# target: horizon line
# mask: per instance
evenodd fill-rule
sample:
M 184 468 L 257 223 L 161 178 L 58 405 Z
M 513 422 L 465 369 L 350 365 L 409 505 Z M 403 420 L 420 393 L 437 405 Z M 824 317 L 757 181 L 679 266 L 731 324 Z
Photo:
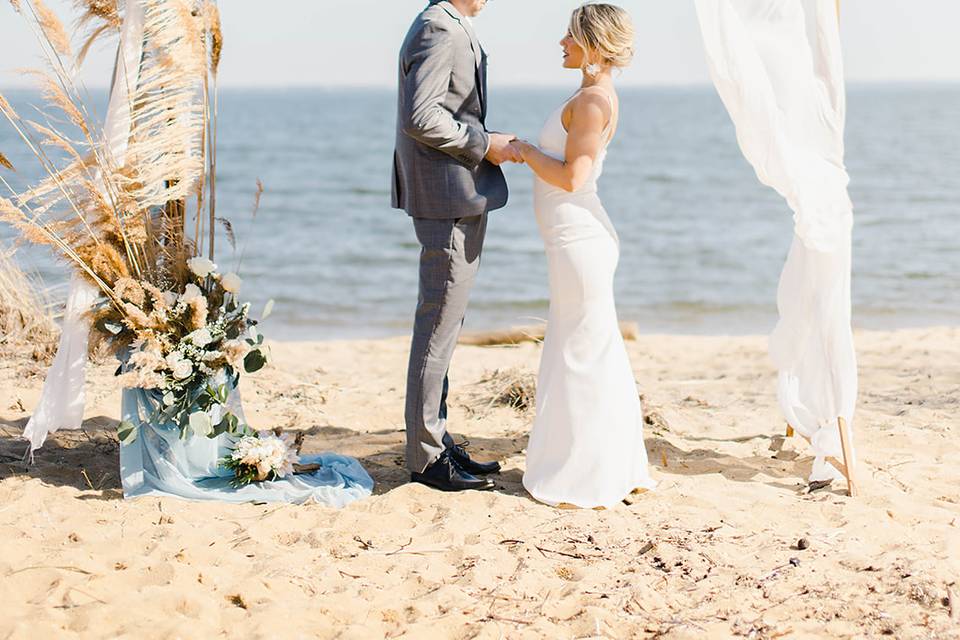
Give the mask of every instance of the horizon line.
M 396 84 L 373 83 L 299 84 L 231 84 L 220 84 L 220 91 L 233 90 L 260 91 L 279 90 L 396 90 Z M 900 86 L 923 85 L 960 85 L 960 78 L 952 79 L 913 79 L 847 80 L 847 86 Z M 676 89 L 713 87 L 712 83 L 708 80 L 682 83 L 626 83 L 618 86 L 625 89 Z M 570 87 L 569 83 L 546 83 L 538 84 L 506 82 L 490 84 L 490 89 L 562 89 Z M 25 83 L 0 85 L 0 91 L 41 89 L 37 85 Z M 85 85 L 86 90 L 105 91 L 110 87 L 106 84 L 101 85 Z

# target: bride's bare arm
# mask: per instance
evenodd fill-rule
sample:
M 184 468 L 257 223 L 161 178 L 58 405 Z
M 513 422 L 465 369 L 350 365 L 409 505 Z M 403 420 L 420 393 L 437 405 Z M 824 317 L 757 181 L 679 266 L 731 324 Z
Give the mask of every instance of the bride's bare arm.
M 525 162 L 539 178 L 552 185 L 572 193 L 585 185 L 591 174 L 596 158 L 604 144 L 603 134 L 607 123 L 612 117 L 611 107 L 607 99 L 594 92 L 584 92 L 569 103 L 569 122 L 565 124 L 568 131 L 564 160 L 559 160 L 546 154 L 537 147 L 525 141 L 518 140 L 513 143 L 519 150 Z

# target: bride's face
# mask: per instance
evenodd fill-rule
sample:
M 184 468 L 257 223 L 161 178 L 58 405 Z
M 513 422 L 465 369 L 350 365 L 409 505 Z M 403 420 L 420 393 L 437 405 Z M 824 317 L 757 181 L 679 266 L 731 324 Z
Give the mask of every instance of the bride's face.
M 570 69 L 579 69 L 583 67 L 585 63 L 585 53 L 583 48 L 576 43 L 569 30 L 560 42 L 563 52 L 563 67 Z

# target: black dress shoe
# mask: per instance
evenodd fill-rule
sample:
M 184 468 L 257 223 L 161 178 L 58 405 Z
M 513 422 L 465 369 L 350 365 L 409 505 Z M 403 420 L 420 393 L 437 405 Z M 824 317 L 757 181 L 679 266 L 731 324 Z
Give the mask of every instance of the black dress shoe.
M 494 488 L 494 481 L 484 478 L 478 478 L 460 468 L 451 456 L 451 449 L 446 449 L 439 458 L 421 473 L 411 473 L 411 481 L 416 482 L 444 491 L 487 490 Z
M 501 469 L 499 462 L 482 463 L 472 460 L 464 447 L 469 445 L 468 441 L 461 445 L 455 445 L 449 449 L 453 459 L 459 467 L 468 473 L 474 475 L 485 475 L 494 473 L 498 473 Z

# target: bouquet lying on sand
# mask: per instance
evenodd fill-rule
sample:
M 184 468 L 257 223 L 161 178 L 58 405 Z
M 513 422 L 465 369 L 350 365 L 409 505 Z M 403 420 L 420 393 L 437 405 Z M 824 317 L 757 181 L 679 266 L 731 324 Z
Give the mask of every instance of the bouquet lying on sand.
M 121 3 L 116 0 L 78 0 L 86 39 L 76 51 L 61 21 L 41 0 L 13 0 L 12 5 L 35 31 L 49 69 L 34 72 L 43 88 L 45 107 L 34 120 L 22 117 L 1 94 L 0 111 L 39 163 L 47 177 L 23 191 L 13 189 L 1 172 L 15 169 L 0 148 L 0 185 L 10 196 L 0 198 L 0 219 L 18 228 L 22 241 L 53 247 L 100 295 L 89 317 L 94 344 L 106 344 L 121 362 L 118 376 L 124 387 L 145 389 L 160 408 L 147 421 L 177 426 L 183 439 L 228 434 L 241 438 L 241 460 L 258 464 L 249 441 L 260 437 L 227 408 L 229 392 L 236 386 L 241 371 L 251 373 L 263 367 L 267 358 L 262 336 L 246 305 L 238 299 L 240 279 L 235 273 L 220 273 L 213 259 L 218 225 L 236 253 L 232 223 L 216 214 L 216 81 L 222 43 L 217 4 L 208 0 L 143 0 L 142 46 L 139 68 L 127 70 L 128 95 L 121 105 L 127 125 L 118 132 L 98 123 L 76 72 L 95 39 L 122 31 Z M 271 473 L 237 472 L 246 481 L 284 475 L 293 459 L 291 451 L 281 452 L 273 437 L 262 444 L 263 464 Z M 137 439 L 137 427 L 123 422 L 119 436 L 126 445 Z M 258 182 L 257 205 L 263 189 Z

